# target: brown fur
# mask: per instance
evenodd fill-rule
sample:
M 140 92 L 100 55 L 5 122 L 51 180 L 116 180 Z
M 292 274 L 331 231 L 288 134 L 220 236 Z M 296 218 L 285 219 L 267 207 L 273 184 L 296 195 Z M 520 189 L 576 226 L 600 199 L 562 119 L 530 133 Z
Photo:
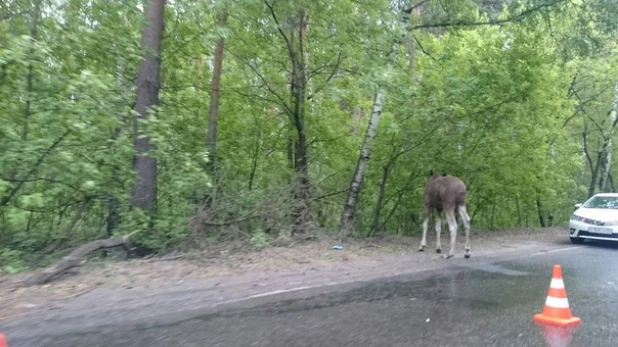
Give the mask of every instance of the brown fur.
M 465 184 L 462 180 L 455 176 L 438 174 L 431 172 L 425 191 L 424 202 L 424 210 L 423 233 L 421 244 L 419 251 L 423 251 L 426 244 L 426 235 L 428 227 L 428 222 L 430 214 L 435 210 L 435 226 L 437 239 L 436 252 L 441 253 L 442 249 L 440 240 L 441 226 L 441 213 L 444 211 L 446 215 L 450 233 L 450 249 L 447 259 L 453 257 L 457 231 L 457 223 L 455 215 L 456 209 L 464 225 L 466 241 L 465 250 L 466 250 L 465 257 L 470 258 L 470 249 L 469 238 L 470 220 L 466 210 L 466 201 L 467 189 Z

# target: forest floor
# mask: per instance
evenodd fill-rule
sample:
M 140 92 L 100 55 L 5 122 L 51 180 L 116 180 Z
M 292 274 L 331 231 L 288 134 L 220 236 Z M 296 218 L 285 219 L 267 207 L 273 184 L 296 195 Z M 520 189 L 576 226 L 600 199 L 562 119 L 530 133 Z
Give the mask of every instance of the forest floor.
M 199 305 L 215 305 L 268 294 L 410 273 L 464 263 L 464 236 L 458 233 L 455 258 L 444 260 L 435 251 L 435 231 L 428 234 L 428 244 L 425 252 L 417 252 L 421 236 L 406 237 L 394 236 L 352 241 L 343 244 L 343 250 L 333 250 L 334 240 L 325 239 L 284 247 L 267 247 L 257 251 L 247 245 L 226 244 L 209 247 L 198 254 L 178 254 L 155 258 L 126 261 L 89 261 L 73 273 L 41 286 L 24 287 L 18 283 L 31 274 L 0 275 L 0 321 L 7 321 L 27 313 L 36 314 L 89 310 L 96 306 L 103 308 L 121 305 L 134 310 L 149 305 L 169 305 L 171 309 L 196 308 L 195 297 L 199 294 Z M 516 229 L 497 231 L 476 232 L 471 234 L 472 258 L 488 258 L 548 251 L 570 244 L 565 226 L 539 229 Z M 442 232 L 443 252 L 448 252 L 448 232 Z

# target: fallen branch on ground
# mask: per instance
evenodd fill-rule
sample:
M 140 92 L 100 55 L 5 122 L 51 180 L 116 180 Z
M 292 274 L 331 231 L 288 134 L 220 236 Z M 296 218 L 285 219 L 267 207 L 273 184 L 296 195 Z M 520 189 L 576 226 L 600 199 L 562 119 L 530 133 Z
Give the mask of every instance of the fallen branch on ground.
M 123 236 L 114 237 L 108 239 L 96 240 L 82 245 L 73 251 L 68 255 L 62 258 L 62 260 L 55 264 L 30 277 L 23 282 L 27 285 L 38 285 L 47 283 L 53 278 L 64 273 L 68 270 L 81 265 L 83 257 L 96 250 L 112 248 L 120 246 L 126 246 L 129 238 L 139 231 L 135 231 L 131 233 Z
M 174 256 L 171 256 L 158 258 L 148 257 L 140 260 L 143 262 L 154 262 L 171 261 L 181 259 L 183 259 L 187 257 L 187 255 L 178 255 Z
M 81 292 L 79 292 L 75 294 L 60 298 L 60 300 L 65 300 L 74 298 L 88 293 L 95 289 L 94 287 L 92 288 L 90 288 Z

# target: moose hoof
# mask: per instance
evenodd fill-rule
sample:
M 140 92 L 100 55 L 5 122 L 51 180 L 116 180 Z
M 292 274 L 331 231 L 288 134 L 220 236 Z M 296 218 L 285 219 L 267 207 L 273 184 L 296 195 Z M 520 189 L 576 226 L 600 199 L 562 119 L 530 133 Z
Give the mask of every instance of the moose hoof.
M 464 258 L 465 257 L 467 259 L 469 259 L 471 256 L 471 254 L 465 254 Z
M 424 248 L 422 247 L 421 246 L 418 250 L 418 252 L 424 252 Z
M 440 249 L 436 249 L 436 253 L 440 253 L 443 251 Z
M 453 257 L 453 255 L 442 255 L 442 258 L 445 259 L 449 259 Z

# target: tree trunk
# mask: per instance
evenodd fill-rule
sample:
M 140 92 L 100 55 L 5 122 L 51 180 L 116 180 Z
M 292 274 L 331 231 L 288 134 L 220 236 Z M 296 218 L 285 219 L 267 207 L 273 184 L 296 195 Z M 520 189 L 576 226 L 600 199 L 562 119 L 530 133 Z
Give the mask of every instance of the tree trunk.
M 544 228 L 547 226 L 546 224 L 544 215 L 542 209 L 541 200 L 539 196 L 537 196 L 536 200 L 537 210 L 539 221 L 541 227 Z
M 393 161 L 389 161 L 383 168 L 383 174 L 380 182 L 377 200 L 371 228 L 371 236 L 376 235 L 379 231 L 380 224 L 379 226 L 380 215 L 383 207 L 386 188 L 386 185 L 389 178 Z
M 591 175 L 591 180 L 588 191 L 588 199 L 594 194 L 594 187 L 596 183 L 596 178 L 598 166 L 598 161 L 596 166 L 593 165 L 592 158 L 588 149 L 587 132 L 587 126 L 586 119 L 584 119 L 584 129 L 582 133 L 582 141 L 583 149 Z
M 395 201 L 391 210 L 383 221 L 378 228 L 378 230 L 383 230 L 394 214 L 397 210 L 400 203 L 402 199 L 414 177 L 416 177 L 416 173 L 412 170 L 403 188 L 397 194 L 397 198 Z M 410 218 L 411 222 L 417 226 L 418 226 L 418 218 L 416 213 L 411 213 Z M 387 198 L 387 202 L 389 201 L 391 197 Z
M 292 136 L 288 136 L 286 142 L 287 157 L 288 165 L 289 168 L 292 169 L 294 168 L 294 139 Z
M 340 223 L 340 232 L 345 233 L 349 233 L 354 220 L 354 219 L 358 196 L 360 191 L 366 170 L 366 166 L 370 156 L 370 150 L 371 144 L 376 133 L 382 111 L 382 104 L 384 96 L 381 92 L 377 92 L 375 96 L 372 112 L 364 141 L 360 153 L 357 164 L 349 189 L 348 197 L 346 201 Z
M 610 138 L 608 149 L 604 163 L 604 172 L 600 182 L 600 191 L 603 192 L 608 192 L 607 188 L 607 184 L 610 170 L 611 170 L 612 152 L 612 147 L 611 140 Z
M 603 153 L 601 151 L 598 156 L 596 164 L 591 174 L 591 179 L 589 187 L 588 196 L 588 198 L 592 197 L 595 193 L 595 186 L 598 180 L 598 177 Z
M 384 98 L 384 94 L 378 90 L 374 98 L 374 104 L 367 131 L 361 150 L 357 164 L 349 189 L 348 197 L 346 201 L 340 222 L 340 232 L 344 235 L 350 233 L 354 221 L 358 198 L 362 185 L 370 152 L 370 147 L 377 130 L 382 109 L 382 103 Z M 420 10 L 416 5 L 406 10 L 407 0 L 400 9 L 402 12 L 402 17 L 401 21 L 404 26 L 407 26 L 409 22 L 409 16 L 412 11 L 420 15 Z M 412 67 L 414 63 L 414 55 L 413 53 L 414 47 L 409 40 L 410 45 L 408 45 L 411 54 L 408 66 Z M 387 54 L 387 57 L 394 53 L 396 42 L 392 42 L 391 48 Z M 378 205 L 376 211 L 381 208 Z M 374 224 L 376 217 L 374 214 Z
M 118 201 L 117 197 L 110 194 L 106 198 L 107 211 L 106 224 L 106 228 L 107 236 L 111 237 L 116 230 L 120 223 L 119 201 Z M 112 166 L 112 180 L 116 181 L 120 181 L 119 174 L 120 170 L 118 166 L 114 163 Z M 111 140 L 112 138 L 112 143 L 116 143 L 116 141 L 119 137 L 122 130 L 119 128 L 115 128 L 112 133 Z M 118 78 L 118 85 L 123 87 L 122 79 Z
M 520 228 L 521 228 L 521 206 L 519 202 L 519 197 L 516 197 L 515 200 L 515 204 L 517 208 L 517 227 Z
M 292 184 L 295 200 L 298 205 L 293 214 L 294 224 L 293 233 L 304 231 L 311 218 L 310 184 L 308 176 L 308 172 L 307 145 L 305 131 L 303 126 L 302 128 L 298 130 L 298 140 L 295 147 L 295 162 L 294 179 Z
M 600 193 L 603 193 L 605 172 L 607 171 L 607 163 L 606 161 L 609 154 L 605 153 L 604 154 L 599 160 L 600 173 L 598 183 L 598 188 Z
M 616 105 L 610 112 L 609 114 L 610 122 L 610 126 L 609 133 L 607 137 L 606 146 L 605 150 L 606 154 L 604 169 L 604 172 L 601 180 L 600 191 L 603 192 L 607 192 L 606 188 L 611 167 L 613 147 L 613 136 L 618 119 L 616 116 Z M 616 86 L 617 91 L 618 90 L 618 86 Z
M 118 201 L 115 197 L 111 196 L 107 199 L 107 204 L 108 214 L 106 220 L 106 227 L 107 237 L 111 237 L 117 228 L 120 222 L 119 207 Z
M 417 80 L 414 77 L 415 54 L 415 43 L 412 35 L 406 35 L 404 40 L 408 51 L 408 70 L 412 75 L 413 81 Z M 418 22 L 417 18 L 420 18 L 421 14 L 421 9 L 420 5 L 415 5 L 417 6 L 412 6 L 409 10 L 409 14 L 405 8 L 404 11 L 404 15 L 402 21 L 406 26 L 410 21 L 410 17 L 413 13 L 415 17 L 412 22 L 414 23 Z
M 216 159 L 217 133 L 217 127 L 219 111 L 220 87 L 221 83 L 222 65 L 225 41 L 225 40 L 222 36 L 217 43 L 215 53 L 214 68 L 213 72 L 211 90 L 210 109 L 209 113 L 210 117 L 209 121 L 208 140 L 209 158 L 208 169 L 211 175 L 214 174 Z M 227 7 L 223 7 L 218 26 L 223 29 L 226 25 L 228 14 Z
M 262 136 L 262 131 L 258 129 L 258 137 L 255 143 L 253 150 L 251 164 L 250 174 L 249 179 L 248 189 L 250 192 L 253 188 L 253 186 L 258 165 L 259 156 L 260 152 Z
M 137 97 L 135 110 L 137 114 L 134 125 L 135 129 L 135 136 L 134 140 L 135 152 L 133 167 L 137 175 L 137 179 L 131 191 L 131 204 L 136 207 L 153 213 L 156 207 L 157 183 L 157 161 L 151 152 L 154 148 L 150 140 L 144 133 L 145 126 L 141 121 L 149 119 L 149 109 L 159 104 L 160 73 L 161 59 L 160 60 L 161 45 L 164 29 L 164 20 L 165 0 L 150 0 L 146 12 L 146 23 L 142 35 L 142 47 L 145 57 L 140 67 L 137 83 Z
M 298 30 L 298 49 L 294 41 L 294 32 L 290 37 L 288 45 L 288 51 L 292 65 L 292 75 L 291 92 L 293 109 L 292 110 L 291 119 L 296 131 L 294 167 L 293 193 L 294 197 L 298 204 L 293 214 L 294 226 L 292 233 L 303 231 L 310 221 L 311 217 L 310 185 L 308 175 L 308 147 L 305 128 L 305 106 L 306 84 L 307 80 L 305 64 L 304 47 L 307 25 L 307 14 L 304 10 L 300 10 L 296 18 L 298 21 L 298 26 L 293 26 L 293 30 Z
M 34 0 L 30 20 L 30 40 L 33 47 L 29 51 L 29 61 L 27 69 L 26 82 L 26 92 L 25 103 L 23 111 L 23 124 L 21 138 L 24 142 L 28 140 L 30 117 L 31 119 L 31 106 L 32 102 L 31 100 L 34 94 L 33 86 L 34 78 L 34 69 L 33 65 L 35 60 L 35 55 L 34 45 L 38 37 L 38 22 L 41 12 L 41 0 Z M 18 168 L 15 167 L 10 170 L 9 178 L 13 179 L 17 178 L 18 173 Z M 18 153 L 22 158 L 26 156 L 21 148 Z M 6 65 L 3 69 L 3 77 L 6 77 Z
M 30 61 L 28 65 L 27 82 L 27 90 L 26 101 L 24 111 L 24 123 L 22 131 L 22 140 L 26 141 L 28 137 L 31 112 L 31 99 L 33 95 L 33 87 L 34 73 L 33 69 L 34 53 L 34 48 L 30 50 Z M 32 44 L 34 44 L 38 37 L 38 22 L 41 11 L 41 0 L 34 0 L 31 18 L 30 35 Z
M 490 221 L 490 225 L 489 229 L 492 230 L 493 230 L 494 223 L 494 219 L 495 215 L 496 205 L 495 200 L 492 206 L 492 209 Z

